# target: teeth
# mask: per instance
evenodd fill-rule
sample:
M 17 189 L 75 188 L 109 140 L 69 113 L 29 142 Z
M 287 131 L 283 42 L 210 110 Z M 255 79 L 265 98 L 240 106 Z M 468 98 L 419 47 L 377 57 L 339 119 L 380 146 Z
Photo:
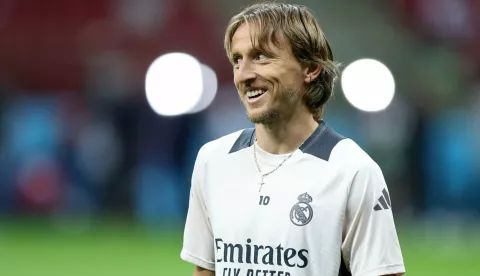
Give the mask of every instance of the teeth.
M 247 95 L 249 98 L 257 96 L 265 93 L 265 91 L 261 90 L 255 90 L 253 91 L 249 91 L 248 90 Z

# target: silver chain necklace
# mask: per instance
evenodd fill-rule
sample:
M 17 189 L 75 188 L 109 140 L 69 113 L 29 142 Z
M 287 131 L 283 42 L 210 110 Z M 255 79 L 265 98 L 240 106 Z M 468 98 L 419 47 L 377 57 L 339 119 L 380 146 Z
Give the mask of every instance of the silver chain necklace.
M 266 173 L 262 173 L 259 163 L 257 159 L 256 151 L 257 151 L 256 147 L 256 143 L 253 144 L 254 148 L 254 158 L 256 165 L 257 169 L 261 176 L 259 186 L 260 184 L 259 192 L 261 192 L 261 190 L 264 184 L 265 184 L 264 179 L 267 176 L 278 170 L 296 151 L 297 150 L 295 150 L 288 155 L 277 167 L 270 171 Z M 297 149 L 301 147 L 304 144 L 302 143 Z

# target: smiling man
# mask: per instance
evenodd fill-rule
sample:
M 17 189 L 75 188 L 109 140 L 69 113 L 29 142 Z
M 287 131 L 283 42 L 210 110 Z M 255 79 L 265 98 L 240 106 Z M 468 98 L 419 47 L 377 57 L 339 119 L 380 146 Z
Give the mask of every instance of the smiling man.
M 255 124 L 255 128 L 241 130 L 208 143 L 202 147 L 198 154 L 193 174 L 189 208 L 185 229 L 182 259 L 197 265 L 193 275 L 256 276 L 328 276 L 349 275 L 360 276 L 403 275 L 405 269 L 392 214 L 389 192 L 380 168 L 357 144 L 335 132 L 322 120 L 323 108 L 332 93 L 337 70 L 329 44 L 312 13 L 304 6 L 274 3 L 252 5 L 232 18 L 226 31 L 225 48 L 233 66 L 235 83 L 249 119 Z

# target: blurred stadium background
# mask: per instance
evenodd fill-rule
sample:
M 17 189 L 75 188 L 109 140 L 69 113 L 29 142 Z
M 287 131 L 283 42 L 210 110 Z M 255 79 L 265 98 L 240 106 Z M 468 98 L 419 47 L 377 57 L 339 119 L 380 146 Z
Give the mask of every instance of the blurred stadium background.
M 252 2 L 248 0 L 77 0 L 0 0 L 0 276 L 48 275 L 191 275 L 193 267 L 179 260 L 184 219 L 188 204 L 189 180 L 197 150 L 207 141 L 249 125 L 232 83 L 232 71 L 223 50 L 223 32 L 230 16 Z M 382 167 L 390 190 L 408 275 L 480 275 L 480 0 L 298 0 L 315 11 L 331 43 L 337 60 L 345 65 L 362 58 L 376 59 L 387 66 L 395 79 L 395 97 L 385 109 L 375 112 L 361 111 L 347 100 L 339 81 L 335 97 L 326 109 L 326 121 L 342 133 L 356 140 Z M 171 52 L 185 53 L 197 59 L 193 71 L 179 63 L 155 72 L 168 75 L 152 75 L 149 94 L 147 72 L 154 59 Z M 189 113 L 178 116 L 165 116 L 169 113 Z M 367 104 L 375 100 L 364 96 Z

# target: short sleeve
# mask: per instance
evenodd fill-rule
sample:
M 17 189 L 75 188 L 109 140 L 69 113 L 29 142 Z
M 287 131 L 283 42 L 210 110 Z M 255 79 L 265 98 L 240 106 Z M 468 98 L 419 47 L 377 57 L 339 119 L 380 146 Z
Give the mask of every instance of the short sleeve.
M 214 271 L 215 267 L 214 248 L 212 231 L 207 210 L 202 189 L 204 186 L 204 177 L 206 164 L 205 151 L 205 145 L 198 153 L 193 172 L 192 177 L 190 193 L 189 204 L 184 233 L 183 247 L 181 254 L 181 258 L 186 261 L 203 268 Z
M 344 225 L 344 238 L 342 246 L 342 255 L 346 266 L 353 276 L 375 276 L 401 273 L 405 273 L 405 269 L 399 241 L 394 222 L 390 197 L 389 192 L 382 173 L 377 164 L 372 161 L 372 164 L 367 165 L 358 170 L 354 178 L 351 186 L 349 192 Z

